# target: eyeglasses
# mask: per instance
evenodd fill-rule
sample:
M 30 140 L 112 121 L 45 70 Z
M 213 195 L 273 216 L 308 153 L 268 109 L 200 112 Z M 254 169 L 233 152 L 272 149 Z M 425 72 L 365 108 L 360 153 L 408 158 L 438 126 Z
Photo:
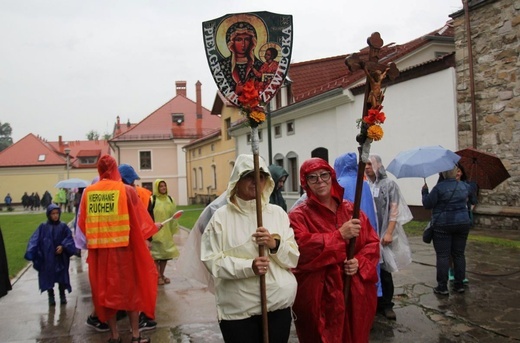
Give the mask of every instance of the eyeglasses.
M 331 176 L 330 172 L 322 172 L 324 173 L 316 174 L 311 174 L 306 176 L 306 180 L 310 183 L 312 184 L 316 184 L 318 181 L 318 179 L 320 179 L 325 182 L 329 181 L 331 177 Z

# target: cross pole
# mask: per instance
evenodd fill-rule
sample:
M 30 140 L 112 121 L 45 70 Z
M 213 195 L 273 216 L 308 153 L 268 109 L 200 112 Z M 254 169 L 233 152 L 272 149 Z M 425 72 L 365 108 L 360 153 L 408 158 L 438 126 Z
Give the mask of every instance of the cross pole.
M 345 63 L 348 68 L 352 73 L 358 70 L 364 70 L 366 77 L 364 100 L 363 106 L 362 119 L 368 115 L 368 109 L 381 110 L 384 97 L 384 93 L 381 89 L 382 82 L 386 76 L 393 80 L 399 75 L 399 71 L 394 63 L 384 65 L 379 63 L 379 55 L 380 51 L 383 46 L 383 40 L 378 32 L 374 32 L 371 36 L 367 38 L 369 49 L 368 57 L 364 59 L 357 53 L 347 56 Z M 364 177 L 365 166 L 368 160 L 372 139 L 367 136 L 368 125 L 361 120 L 360 125 L 360 132 L 355 139 L 361 145 L 358 147 L 359 157 L 353 213 L 353 218 L 358 219 L 360 214 L 360 208 Z M 356 237 L 350 239 L 347 250 L 347 260 L 353 259 L 355 253 Z M 351 277 L 347 274 L 345 277 L 344 290 L 345 306 L 347 306 L 351 282 Z
M 251 138 L 254 167 L 254 174 L 256 193 L 256 205 L 257 227 L 263 226 L 262 212 L 261 191 L 259 187 L 260 183 L 259 149 L 259 140 L 258 127 L 251 127 Z M 266 288 L 265 274 L 260 275 L 260 297 L 261 303 L 262 321 L 263 343 L 269 343 L 268 318 Z M 259 256 L 265 256 L 265 247 L 263 244 L 259 246 Z

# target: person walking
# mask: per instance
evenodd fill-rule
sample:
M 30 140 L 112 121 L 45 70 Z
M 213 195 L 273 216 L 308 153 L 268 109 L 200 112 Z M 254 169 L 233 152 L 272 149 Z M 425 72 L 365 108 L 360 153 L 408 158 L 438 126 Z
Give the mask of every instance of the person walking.
M 411 263 L 411 251 L 407 237 L 403 228 L 404 224 L 412 220 L 412 215 L 401 193 L 397 184 L 392 180 L 388 178 L 380 157 L 377 155 L 370 155 L 369 160 L 366 164 L 365 174 L 370 187 L 375 204 L 378 222 L 378 233 L 380 238 L 382 262 L 380 267 L 380 276 L 382 291 L 382 296 L 378 298 L 378 311 L 388 319 L 393 320 L 397 319 L 393 307 L 394 284 L 392 274 L 405 267 Z
M 33 268 L 38 271 L 39 288 L 42 292 L 47 291 L 48 295 L 48 302 L 50 306 L 56 305 L 54 290 L 54 284 L 58 282 L 60 301 L 62 305 L 67 303 L 65 291 L 71 292 L 69 272 L 69 264 L 70 258 L 76 251 L 71 231 L 66 224 L 60 221 L 61 210 L 58 205 L 52 204 L 48 206 L 46 213 L 48 222 L 40 224 L 29 240 L 24 258 L 33 262 Z
M 179 257 L 179 251 L 173 240 L 173 235 L 177 233 L 179 229 L 177 220 L 171 220 L 164 225 L 163 229 L 152 237 L 151 246 L 151 250 L 152 256 L 155 261 L 158 273 L 157 285 L 169 284 L 172 281 L 164 275 L 167 263 L 167 261 Z M 161 179 L 157 179 L 154 183 L 154 187 L 153 194 L 150 201 L 148 211 L 152 217 L 157 222 L 162 222 L 172 217 L 176 210 L 176 204 L 173 198 L 168 193 L 167 183 Z
M 121 342 L 116 320 L 116 313 L 120 310 L 127 311 L 132 333 L 132 342 L 145 343 L 151 340 L 141 336 L 139 330 L 139 313 L 144 312 L 147 317 L 154 319 L 157 294 L 157 271 L 145 241 L 162 226 L 154 223 L 142 205 L 135 190 L 122 182 L 115 159 L 108 155 L 103 155 L 98 162 L 99 181 L 86 188 L 80 204 L 78 226 L 86 238 L 88 251 L 89 277 L 96 314 L 101 322 L 108 322 L 111 332 L 110 343 Z
M 379 259 L 379 240 L 366 215 L 361 211 L 359 219 L 353 219 L 353 203 L 343 199 L 343 189 L 337 181 L 334 169 L 322 158 L 311 158 L 303 163 L 300 168 L 300 183 L 308 197 L 288 213 L 301 254 L 298 264 L 294 271 L 299 286 L 293 309 L 296 316 L 295 323 L 299 341 L 303 343 L 328 342 L 368 342 L 370 333 L 376 310 L 377 296 L 376 292 L 377 274 L 377 266 Z M 347 260 L 347 250 L 351 240 L 356 237 L 354 258 Z M 351 277 L 351 285 L 346 306 L 344 292 L 345 276 Z
M 458 169 L 455 165 L 454 168 L 441 173 L 444 180 L 436 184 L 430 193 L 426 182 L 422 188 L 422 201 L 424 209 L 432 209 L 433 243 L 436 254 L 436 273 L 437 287 L 433 288 L 434 293 L 445 296 L 449 295 L 448 285 L 448 271 L 451 257 L 454 267 L 454 276 L 453 291 L 460 293 L 465 293 L 464 283 L 466 266 L 465 255 L 465 249 L 471 223 L 468 211 L 468 201 L 471 205 L 476 203 L 476 197 L 470 184 L 456 180 Z
M 255 184 L 253 156 L 242 154 L 237 157 L 227 188 L 227 203 L 215 211 L 201 238 L 201 260 L 213 277 L 215 285 L 215 295 L 219 324 L 225 343 L 242 342 L 263 342 L 262 314 L 259 276 L 264 275 L 266 286 L 266 303 L 268 320 L 269 342 L 287 342 L 290 334 L 291 320 L 291 307 L 296 295 L 297 283 L 290 269 L 296 267 L 299 255 L 298 248 L 286 213 L 280 206 L 269 204 L 268 200 L 274 186 L 274 182 L 263 159 L 259 160 L 260 174 L 260 183 Z M 261 192 L 261 203 L 263 227 L 256 226 L 256 191 Z M 260 258 L 258 251 L 260 245 L 264 245 L 267 253 Z
M 136 191 L 139 198 L 144 207 L 147 208 L 151 192 L 148 195 L 148 190 L 141 187 L 138 187 L 135 184 L 135 180 L 140 179 L 134 168 L 128 164 L 120 164 L 118 168 L 124 184 L 132 186 Z M 157 326 L 157 322 L 148 317 L 143 313 L 139 313 L 139 332 L 143 331 L 154 330 Z M 144 195 L 140 192 L 139 188 L 144 189 Z

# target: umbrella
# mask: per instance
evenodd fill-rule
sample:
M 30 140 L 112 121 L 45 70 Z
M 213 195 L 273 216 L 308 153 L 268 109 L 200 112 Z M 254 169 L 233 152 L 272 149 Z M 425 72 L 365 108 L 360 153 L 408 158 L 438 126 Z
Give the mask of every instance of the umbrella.
M 398 178 L 415 177 L 425 178 L 440 172 L 452 169 L 460 159 L 461 157 L 450 150 L 439 146 L 424 146 L 401 152 L 390 162 L 386 169 Z
M 68 179 L 60 181 L 54 186 L 57 188 L 66 188 L 70 189 L 75 188 L 84 188 L 86 187 L 91 183 L 82 179 L 74 178 L 70 178 L 72 179 Z
M 510 177 L 510 175 L 499 158 L 492 154 L 487 153 L 471 148 L 466 148 L 455 153 L 461 156 L 459 163 L 463 168 L 468 181 L 472 181 L 476 183 L 480 189 L 493 189 L 505 180 Z

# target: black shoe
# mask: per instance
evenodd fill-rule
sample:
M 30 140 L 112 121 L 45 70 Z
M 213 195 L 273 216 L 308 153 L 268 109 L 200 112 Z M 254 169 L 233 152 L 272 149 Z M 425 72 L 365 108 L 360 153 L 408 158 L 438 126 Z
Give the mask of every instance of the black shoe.
M 156 328 L 157 324 L 156 322 L 148 318 L 143 314 L 141 313 L 139 317 L 139 332 L 153 330 Z
M 392 308 L 385 308 L 383 311 L 384 316 L 388 319 L 391 320 L 396 320 L 396 314 L 393 310 Z
M 454 291 L 458 293 L 464 293 L 465 291 L 465 290 L 464 286 L 454 286 L 453 291 Z
M 434 287 L 436 288 L 433 288 L 433 292 L 436 294 L 442 295 L 446 296 L 449 295 L 449 291 L 447 289 L 438 287 Z
M 102 322 L 97 318 L 99 317 L 94 317 L 91 315 L 89 315 L 86 322 L 86 325 L 93 328 L 94 329 L 99 332 L 105 332 L 110 331 L 108 324 Z

